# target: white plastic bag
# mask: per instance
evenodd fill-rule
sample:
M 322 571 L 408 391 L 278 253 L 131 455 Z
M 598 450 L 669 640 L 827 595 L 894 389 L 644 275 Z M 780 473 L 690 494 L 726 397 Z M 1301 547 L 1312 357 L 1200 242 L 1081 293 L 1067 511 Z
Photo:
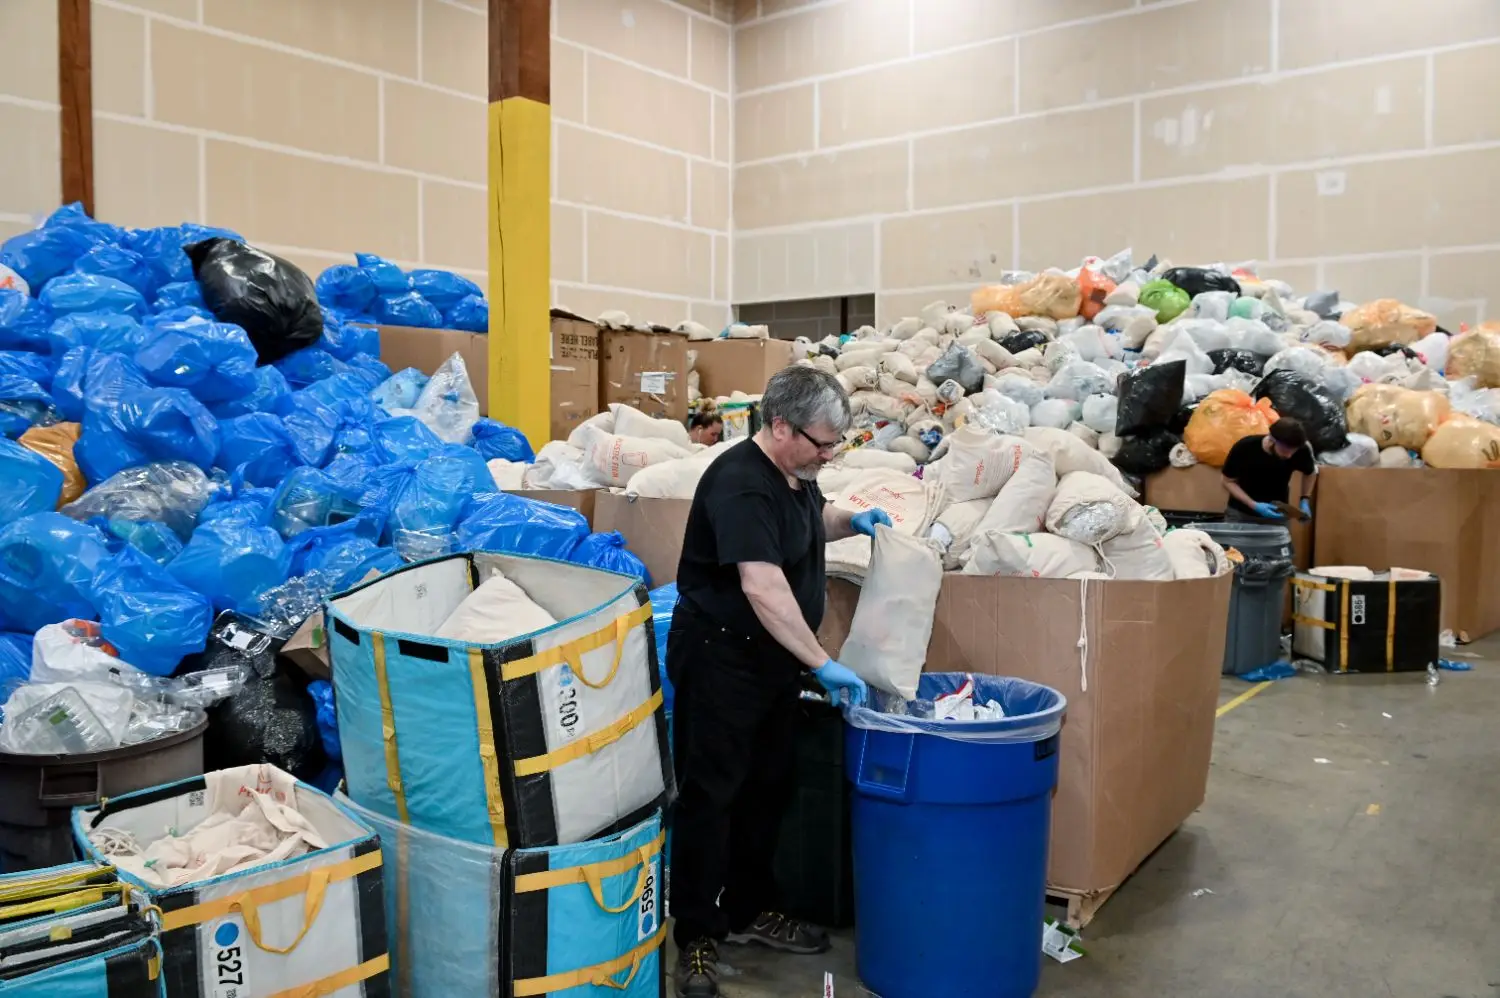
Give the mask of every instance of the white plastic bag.
M 877 525 L 869 569 L 839 659 L 870 686 L 912 701 L 916 696 L 917 684 L 927 658 L 927 650 L 943 573 L 939 555 L 926 541 L 904 535 L 886 527 Z
M 1048 399 L 1031 407 L 1030 418 L 1031 426 L 1051 428 L 1065 431 L 1066 427 L 1081 417 L 1082 412 L 1080 403 L 1066 399 Z
M 1118 401 L 1117 396 L 1109 394 L 1093 394 L 1084 399 L 1082 403 L 1082 422 L 1097 433 L 1101 434 L 1113 432 L 1116 424 Z
M 1087 361 L 1076 361 L 1065 365 L 1057 371 L 1047 386 L 1046 391 L 1047 398 L 1070 400 L 1080 402 L 1090 395 L 1110 393 L 1115 387 L 1115 380 L 1099 367 Z
M 1331 467 L 1375 467 L 1379 465 L 1380 449 L 1376 441 L 1369 436 L 1351 432 L 1347 437 L 1348 443 L 1344 449 L 1320 453 L 1317 458 L 1319 464 Z
M 74 636 L 68 622 L 46 625 L 35 634 L 32 650 L 31 682 L 65 684 L 80 682 L 112 682 L 112 674 L 134 674 L 140 672 L 136 667 L 89 644 L 86 637 Z M 91 629 L 97 625 L 81 625 Z
M 514 462 L 499 458 L 488 461 L 487 466 L 498 490 L 505 491 L 512 491 L 524 489 L 526 473 L 534 466 L 523 462 Z
M 1321 373 L 1328 365 L 1327 354 L 1315 348 L 1303 347 L 1291 347 L 1274 354 L 1266 363 L 1263 373 L 1268 374 L 1276 370 L 1290 370 L 1316 381 L 1321 381 Z
M 1045 517 L 1045 525 L 1049 532 L 1089 546 L 1104 543 L 1130 529 L 1139 515 L 1139 507 L 1113 483 L 1102 476 L 1082 471 L 1063 475 Z
M 1020 402 L 1029 408 L 1043 402 L 1046 397 L 1044 388 L 1033 379 L 1025 374 L 1007 372 L 996 377 L 992 390 L 1002 395 Z

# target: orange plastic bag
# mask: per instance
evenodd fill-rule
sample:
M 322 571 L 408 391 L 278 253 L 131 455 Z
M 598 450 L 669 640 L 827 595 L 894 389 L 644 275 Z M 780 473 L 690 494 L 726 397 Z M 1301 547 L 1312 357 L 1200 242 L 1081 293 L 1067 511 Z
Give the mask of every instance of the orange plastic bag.
M 1082 297 L 1078 283 L 1065 275 L 1042 273 L 1023 283 L 1011 286 L 997 285 L 982 287 L 971 294 L 971 305 L 974 316 L 982 316 L 991 311 L 1005 312 L 1013 317 L 1040 316 L 1061 320 L 1078 315 Z
M 1390 384 L 1373 383 L 1362 386 L 1353 393 L 1345 407 L 1349 431 L 1372 437 L 1382 449 L 1395 446 L 1419 452 L 1441 423 L 1450 417 L 1451 409 L 1448 397 L 1437 392 L 1413 390 Z
M 1105 306 L 1105 298 L 1116 289 L 1116 284 L 1106 276 L 1094 272 L 1085 267 L 1080 270 L 1078 280 L 1081 296 L 1080 315 L 1091 321 Z
M 1445 469 L 1500 469 L 1500 427 L 1482 421 L 1462 414 L 1453 414 L 1435 430 L 1421 450 L 1423 460 L 1428 466 Z
M 1351 330 L 1351 340 L 1346 352 L 1352 355 L 1357 352 L 1381 349 L 1392 345 L 1409 344 L 1436 331 L 1436 320 L 1434 316 L 1406 305 L 1395 299 L 1379 299 L 1360 306 L 1342 315 L 1338 321 Z
M 48 426 L 34 426 L 21 435 L 16 441 L 22 446 L 44 457 L 59 468 L 63 474 L 63 485 L 59 499 L 58 508 L 79 498 L 87 488 L 87 483 L 73 455 L 74 446 L 80 438 L 81 426 L 77 423 L 58 423 Z
M 1475 330 L 1453 337 L 1450 343 L 1445 376 L 1451 380 L 1474 376 L 1480 389 L 1500 387 L 1500 328 L 1496 324 L 1486 323 Z
M 1279 418 L 1268 399 L 1254 400 L 1245 392 L 1235 389 L 1221 389 L 1211 393 L 1198 404 L 1184 431 L 1183 439 L 1190 452 L 1202 463 L 1215 467 L 1222 467 L 1232 447 L 1243 437 L 1267 434 L 1271 424 Z

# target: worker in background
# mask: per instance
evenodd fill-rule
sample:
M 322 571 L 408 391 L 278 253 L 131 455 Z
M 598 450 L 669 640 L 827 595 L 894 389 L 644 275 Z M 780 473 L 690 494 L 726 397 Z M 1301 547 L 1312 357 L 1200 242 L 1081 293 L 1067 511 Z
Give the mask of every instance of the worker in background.
M 773 861 L 782 818 L 793 786 L 794 734 L 802 676 L 809 671 L 837 702 L 863 703 L 866 684 L 824 651 L 815 634 L 825 612 L 824 544 L 857 534 L 873 536 L 876 525 L 892 522 L 881 509 L 852 514 L 827 504 L 816 482 L 818 471 L 836 455 L 852 419 L 848 397 L 834 377 L 809 367 L 789 367 L 771 377 L 761 404 L 763 426 L 747 443 L 731 448 L 705 471 L 690 507 L 677 579 L 679 595 L 668 640 L 668 672 L 675 689 L 674 744 L 677 785 L 670 864 L 670 896 L 679 956 L 675 977 L 678 998 L 716 998 L 719 994 L 718 943 L 757 944 L 788 953 L 812 955 L 829 949 L 827 932 L 778 914 Z
M 1310 498 L 1316 481 L 1317 465 L 1301 424 L 1294 419 L 1284 417 L 1271 424 L 1269 434 L 1244 437 L 1233 445 L 1222 468 L 1223 484 L 1230 497 L 1225 518 L 1230 521 L 1279 520 L 1285 516 L 1274 504 L 1289 503 L 1289 487 L 1293 472 L 1302 472 L 1302 494 L 1299 506 L 1304 516 L 1311 516 Z
M 693 412 L 689 419 L 688 426 L 689 436 L 693 443 L 711 446 L 720 442 L 723 434 L 723 421 L 716 408 L 706 407 Z

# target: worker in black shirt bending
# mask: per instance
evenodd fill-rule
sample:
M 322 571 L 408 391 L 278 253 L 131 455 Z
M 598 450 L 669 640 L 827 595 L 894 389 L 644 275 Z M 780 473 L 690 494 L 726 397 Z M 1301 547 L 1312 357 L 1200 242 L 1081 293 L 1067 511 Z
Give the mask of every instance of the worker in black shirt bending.
M 1300 508 L 1305 517 L 1311 515 L 1310 497 L 1316 480 L 1317 466 L 1302 426 L 1296 420 L 1285 417 L 1270 425 L 1269 434 L 1244 437 L 1233 445 L 1222 468 L 1223 484 L 1230 497 L 1226 514 L 1228 520 L 1284 519 L 1284 515 L 1273 503 L 1288 503 L 1290 479 L 1295 471 L 1303 474 Z
M 667 668 L 675 689 L 674 746 L 678 793 L 674 814 L 669 894 L 679 952 L 675 993 L 683 998 L 718 997 L 718 942 L 756 943 L 789 953 L 812 954 L 828 950 L 827 932 L 776 913 L 773 855 L 792 784 L 794 729 L 801 674 L 808 669 L 834 697 L 858 704 L 866 697 L 865 683 L 826 653 L 814 635 L 825 611 L 824 543 L 860 533 L 873 536 L 875 524 L 891 522 L 880 509 L 854 514 L 826 505 L 815 476 L 837 452 L 852 419 L 848 398 L 835 378 L 809 367 L 790 367 L 771 377 L 761 404 L 763 428 L 713 462 L 700 481 L 689 513 L 677 579 L 679 594 L 668 642 Z

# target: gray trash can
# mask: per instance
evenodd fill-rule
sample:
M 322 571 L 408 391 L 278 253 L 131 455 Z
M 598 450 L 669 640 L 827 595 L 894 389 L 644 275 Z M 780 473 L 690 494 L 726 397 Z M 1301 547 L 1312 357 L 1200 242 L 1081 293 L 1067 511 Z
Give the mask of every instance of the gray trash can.
M 1281 658 L 1281 629 L 1287 581 L 1294 572 L 1290 534 L 1287 528 L 1268 524 L 1232 522 L 1193 523 L 1189 528 L 1203 531 L 1225 548 L 1235 547 L 1244 557 L 1244 563 L 1236 568 L 1229 610 L 1223 675 L 1240 675 L 1273 663 Z

